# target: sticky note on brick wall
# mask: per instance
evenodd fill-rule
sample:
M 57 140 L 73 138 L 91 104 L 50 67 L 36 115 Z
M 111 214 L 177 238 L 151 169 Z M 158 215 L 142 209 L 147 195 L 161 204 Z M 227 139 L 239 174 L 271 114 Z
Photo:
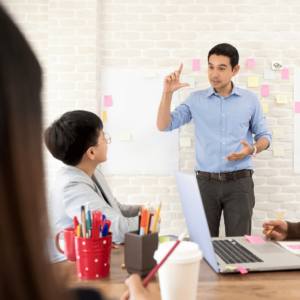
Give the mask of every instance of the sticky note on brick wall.
M 288 103 L 287 95 L 281 94 L 277 94 L 276 97 L 277 103 Z
M 248 87 L 259 87 L 259 77 L 257 76 L 248 76 Z
M 284 145 L 273 145 L 273 156 L 284 156 Z
M 193 62 L 193 71 L 200 71 L 201 70 L 200 59 L 194 59 Z
M 276 127 L 274 128 L 273 129 L 273 138 L 284 138 L 284 128 Z
M 263 111 L 264 114 L 267 114 L 268 112 L 268 103 L 262 103 Z

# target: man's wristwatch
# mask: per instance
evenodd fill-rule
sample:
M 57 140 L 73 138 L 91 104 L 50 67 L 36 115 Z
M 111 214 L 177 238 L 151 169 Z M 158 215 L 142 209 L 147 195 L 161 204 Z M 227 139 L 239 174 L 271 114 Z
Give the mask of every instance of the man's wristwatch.
M 257 153 L 257 149 L 255 145 L 251 145 L 254 147 L 254 150 L 252 154 L 249 155 L 252 156 L 256 154 Z

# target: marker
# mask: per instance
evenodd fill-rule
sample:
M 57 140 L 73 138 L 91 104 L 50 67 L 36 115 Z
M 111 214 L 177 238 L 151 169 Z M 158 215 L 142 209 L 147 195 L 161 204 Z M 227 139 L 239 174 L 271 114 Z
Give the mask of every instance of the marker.
M 81 218 L 83 233 L 83 238 L 86 238 L 87 229 L 86 226 L 86 218 L 84 206 L 81 206 Z
M 79 224 L 77 227 L 77 237 L 80 237 L 81 235 L 81 227 Z
M 140 227 L 140 231 L 139 233 L 140 235 L 144 235 L 145 233 L 145 229 L 147 221 L 147 211 L 146 207 L 143 211 L 141 221 Z
M 106 237 L 108 233 L 108 225 L 109 227 L 108 223 L 105 223 L 103 227 L 102 233 L 102 237 Z
M 286 209 L 283 211 L 282 212 L 277 219 L 278 220 L 280 220 L 284 213 L 285 213 Z M 272 227 L 267 233 L 267 235 L 271 233 L 270 232 L 274 229 L 274 226 L 272 226 Z
M 153 215 L 154 214 L 150 214 L 149 223 L 147 235 L 148 234 L 152 232 L 150 231 L 151 229 L 151 223 Z
M 154 223 L 152 230 L 152 234 L 153 233 L 155 232 L 158 220 L 161 208 L 162 203 L 161 201 L 157 211 L 156 212 Z
M 76 216 L 75 215 L 73 219 L 75 231 L 77 228 L 77 227 L 79 224 L 78 220 Z
M 147 220 L 145 230 L 145 234 L 148 234 L 149 228 L 149 224 L 150 214 L 148 211 L 147 216 Z M 149 211 L 149 208 L 148 209 Z
M 88 230 L 92 227 L 92 223 L 91 214 L 89 203 L 87 203 L 87 215 L 88 225 L 87 230 Z

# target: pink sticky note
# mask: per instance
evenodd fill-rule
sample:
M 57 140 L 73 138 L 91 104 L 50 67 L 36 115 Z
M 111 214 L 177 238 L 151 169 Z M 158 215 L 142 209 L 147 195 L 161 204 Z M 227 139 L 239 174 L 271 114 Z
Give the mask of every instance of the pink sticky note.
M 284 79 L 288 80 L 289 78 L 289 69 L 282 69 L 282 79 Z
M 194 59 L 193 62 L 193 71 L 199 71 L 201 68 L 200 63 L 200 59 Z
M 236 266 L 236 267 L 240 272 L 242 274 L 247 274 L 248 272 L 246 269 L 241 266 Z
M 105 107 L 109 107 L 112 106 L 112 96 L 110 95 L 106 96 L 104 96 L 104 103 Z
M 300 250 L 300 245 L 286 245 L 290 248 L 296 250 Z
M 269 85 L 262 85 L 262 90 L 261 90 L 263 98 L 264 97 L 270 96 L 269 95 Z
M 247 63 L 248 67 L 255 67 L 255 63 L 254 59 L 247 59 Z
M 295 113 L 300 113 L 300 102 L 295 102 Z
M 255 244 L 266 243 L 263 239 L 258 236 L 251 236 L 245 235 L 245 236 L 250 243 Z

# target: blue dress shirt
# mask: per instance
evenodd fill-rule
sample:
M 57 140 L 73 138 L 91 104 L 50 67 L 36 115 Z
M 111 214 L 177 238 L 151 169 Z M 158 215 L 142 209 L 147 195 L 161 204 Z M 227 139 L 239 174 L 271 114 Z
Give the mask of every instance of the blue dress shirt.
M 211 87 L 207 89 L 190 93 L 189 97 L 171 113 L 171 121 L 168 127 L 163 131 L 172 131 L 189 122 L 193 119 L 195 127 L 195 141 L 196 163 L 195 172 L 202 171 L 215 173 L 226 172 L 230 172 L 245 169 L 253 169 L 252 157 L 248 156 L 241 160 L 233 162 L 227 161 L 226 156 L 233 152 L 238 152 L 242 150 L 242 145 L 239 140 L 247 141 L 249 145 L 253 144 L 252 133 L 255 134 L 254 138 L 256 142 L 259 138 L 264 137 L 268 139 L 270 145 L 272 140 L 272 136 L 263 113 L 263 109 L 257 94 L 251 91 L 245 89 L 239 88 L 234 85 L 231 94 L 224 98 Z

